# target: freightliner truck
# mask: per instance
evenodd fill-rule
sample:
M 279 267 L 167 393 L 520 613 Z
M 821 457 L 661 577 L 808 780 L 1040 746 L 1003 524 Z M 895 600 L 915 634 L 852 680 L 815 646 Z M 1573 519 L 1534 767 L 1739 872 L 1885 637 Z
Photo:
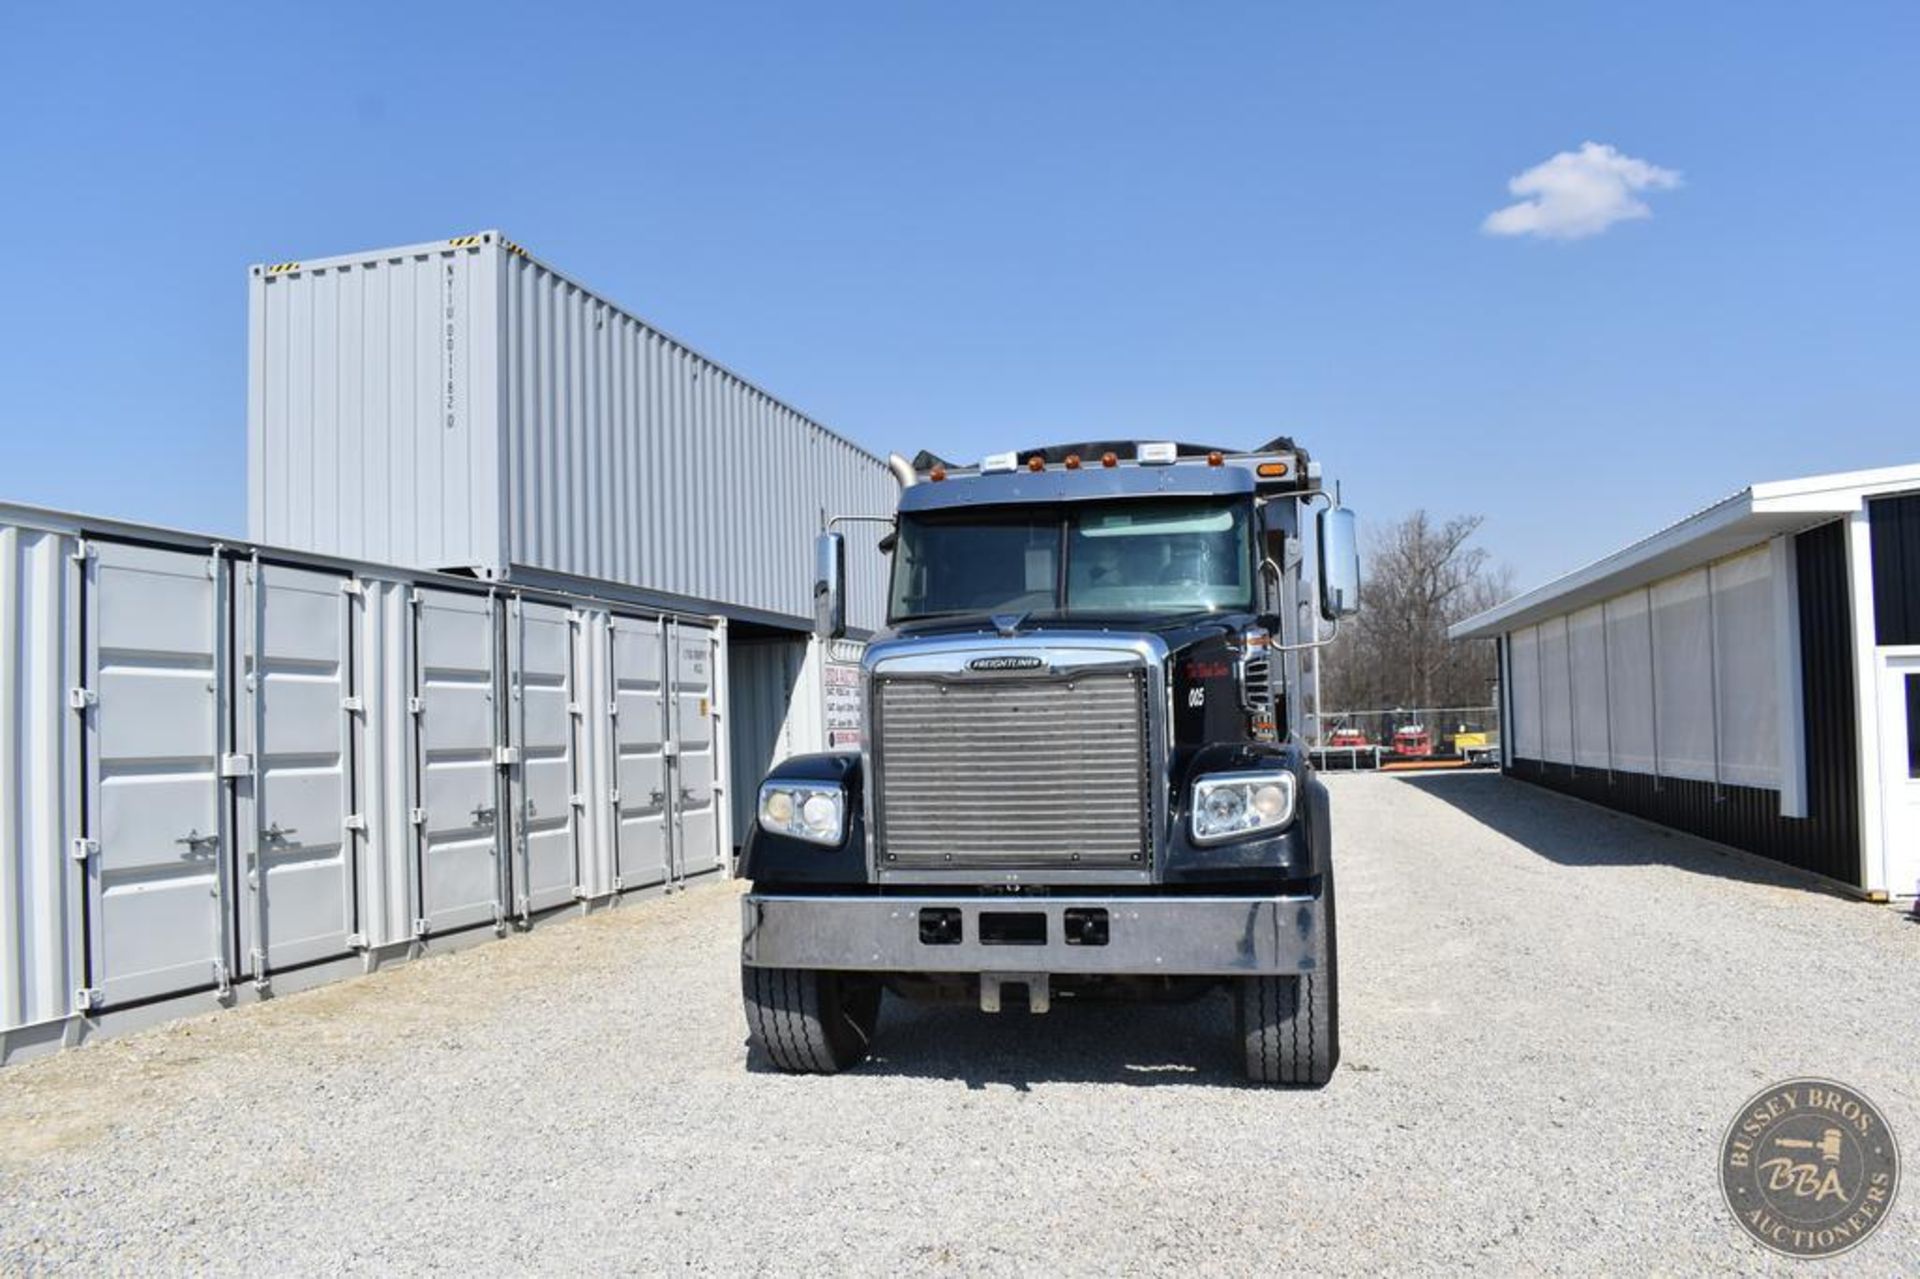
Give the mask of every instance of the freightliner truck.
M 891 528 L 875 533 L 892 560 L 886 625 L 862 659 L 863 749 L 787 758 L 764 781 L 743 851 L 743 990 L 752 1048 L 787 1072 L 836 1072 L 867 1056 L 884 994 L 1046 1010 L 1058 999 L 1189 999 L 1224 984 L 1236 1005 L 1238 1046 L 1248 1078 L 1262 1084 L 1322 1086 L 1339 1058 L 1334 868 L 1326 791 L 1309 766 L 1301 735 L 1300 653 L 1326 642 L 1358 600 L 1355 525 L 1303 449 L 1282 438 L 1249 453 L 1176 443 L 1097 442 L 1029 449 L 961 467 L 927 455 L 892 462 L 903 489 Z M 835 519 L 816 545 L 816 631 L 843 634 L 846 527 Z M 1312 512 L 1315 572 L 1307 571 L 1305 523 Z

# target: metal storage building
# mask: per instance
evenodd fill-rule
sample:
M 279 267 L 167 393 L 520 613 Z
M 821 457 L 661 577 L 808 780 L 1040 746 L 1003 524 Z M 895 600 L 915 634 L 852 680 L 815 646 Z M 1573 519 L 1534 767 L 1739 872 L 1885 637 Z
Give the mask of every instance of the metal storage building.
M 1499 640 L 1504 767 L 1508 774 L 1798 867 L 1876 899 L 1912 898 L 1920 887 L 1920 464 L 1754 485 L 1640 542 L 1453 627 L 1452 637 Z
M 0 1062 L 105 1031 L 320 983 L 398 958 L 479 940 L 543 918 L 726 871 L 731 847 L 726 619 L 640 610 L 615 599 L 496 584 L 56 512 L 0 506 Z
M 592 581 L 637 602 L 720 614 L 739 621 L 804 631 L 812 619 L 810 540 L 833 515 L 890 516 L 898 491 L 885 462 L 491 232 L 429 243 L 250 268 L 249 399 L 249 536 L 274 545 L 515 582 Z M 859 634 L 880 625 L 885 569 L 876 538 L 849 537 L 849 625 Z

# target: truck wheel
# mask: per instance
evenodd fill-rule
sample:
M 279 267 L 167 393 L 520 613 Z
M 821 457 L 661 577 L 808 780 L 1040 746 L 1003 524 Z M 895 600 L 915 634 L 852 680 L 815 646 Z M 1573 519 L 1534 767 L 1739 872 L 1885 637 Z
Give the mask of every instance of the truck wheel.
M 1256 1084 L 1320 1087 L 1330 1080 L 1339 1061 L 1337 975 L 1333 885 L 1330 872 L 1323 883 L 1324 923 L 1313 972 L 1296 975 L 1239 978 L 1236 1000 L 1246 1076 Z
M 777 1069 L 792 1073 L 832 1074 L 856 1064 L 866 1058 L 877 1021 L 881 992 L 880 982 L 873 978 L 833 971 L 742 966 L 742 984 L 751 1045 L 761 1050 Z

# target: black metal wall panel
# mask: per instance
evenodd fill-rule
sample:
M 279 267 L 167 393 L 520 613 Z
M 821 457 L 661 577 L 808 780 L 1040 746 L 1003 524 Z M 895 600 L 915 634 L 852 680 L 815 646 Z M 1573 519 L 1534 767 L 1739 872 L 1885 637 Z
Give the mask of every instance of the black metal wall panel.
M 1881 645 L 1920 644 L 1920 493 L 1872 500 L 1869 504 L 1869 513 L 1876 640 Z
M 1799 535 L 1796 541 L 1809 816 L 1801 820 L 1780 817 L 1778 791 L 1519 759 L 1506 770 L 1510 775 L 1850 884 L 1862 886 L 1855 687 L 1845 525 L 1836 521 Z

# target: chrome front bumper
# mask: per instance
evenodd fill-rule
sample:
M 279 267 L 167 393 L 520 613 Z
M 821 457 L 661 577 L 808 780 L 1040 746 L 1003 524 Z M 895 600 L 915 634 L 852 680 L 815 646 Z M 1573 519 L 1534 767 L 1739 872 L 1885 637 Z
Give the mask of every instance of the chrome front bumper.
M 1291 974 L 1313 970 L 1324 918 L 1318 896 L 1244 897 L 805 896 L 750 893 L 743 900 L 742 960 L 747 966 L 896 972 L 1216 975 Z M 1068 912 L 1104 911 L 1105 942 L 1088 944 L 1068 940 Z M 934 942 L 922 940 L 923 911 L 958 911 L 959 940 Z M 982 915 L 994 916 L 988 932 L 1043 939 L 999 943 L 983 937 Z M 1044 916 L 1044 927 L 1030 917 Z

